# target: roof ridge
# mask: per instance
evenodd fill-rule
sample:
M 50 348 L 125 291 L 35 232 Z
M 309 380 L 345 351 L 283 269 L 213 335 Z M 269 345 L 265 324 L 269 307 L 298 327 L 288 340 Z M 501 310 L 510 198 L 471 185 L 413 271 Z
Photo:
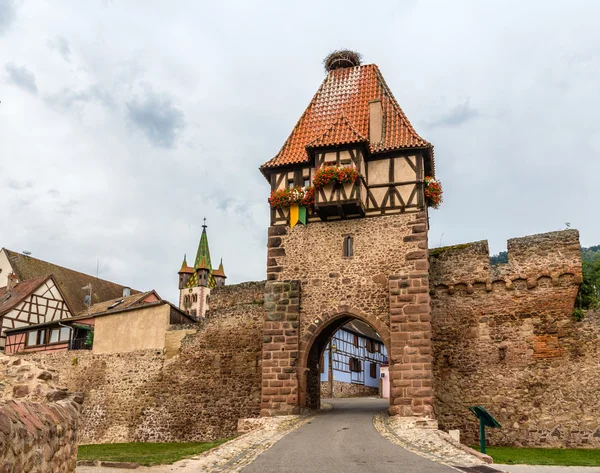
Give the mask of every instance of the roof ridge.
M 118 283 L 104 279 L 63 266 L 43 260 L 11 250 L 7 248 L 2 248 L 8 253 L 17 256 L 21 258 L 29 258 L 62 269 L 85 276 L 88 276 L 94 279 L 98 280 L 123 287 L 129 287 L 129 286 Z M 49 273 L 48 275 L 53 274 Z

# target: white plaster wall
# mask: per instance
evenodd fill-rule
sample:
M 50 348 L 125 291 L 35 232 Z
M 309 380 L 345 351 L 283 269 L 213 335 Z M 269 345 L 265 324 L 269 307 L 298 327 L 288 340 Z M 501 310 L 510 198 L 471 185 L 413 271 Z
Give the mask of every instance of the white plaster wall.
M 0 287 L 5 287 L 7 284 L 7 280 L 8 274 L 12 273 L 12 268 L 10 264 L 4 249 L 0 250 Z

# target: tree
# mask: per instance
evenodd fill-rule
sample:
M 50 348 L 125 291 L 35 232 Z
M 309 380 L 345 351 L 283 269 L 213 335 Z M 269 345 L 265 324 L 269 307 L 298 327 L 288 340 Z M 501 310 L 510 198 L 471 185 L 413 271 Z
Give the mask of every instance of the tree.
M 598 307 L 600 300 L 600 245 L 587 248 L 582 248 L 582 261 L 583 279 L 577 298 L 577 307 L 581 309 L 590 309 Z

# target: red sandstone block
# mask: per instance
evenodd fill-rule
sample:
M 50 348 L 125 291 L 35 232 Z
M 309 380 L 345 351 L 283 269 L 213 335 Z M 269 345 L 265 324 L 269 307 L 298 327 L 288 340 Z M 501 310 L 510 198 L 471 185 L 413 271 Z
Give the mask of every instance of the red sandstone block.
M 391 336 L 392 344 L 396 343 L 397 342 L 403 342 L 409 340 L 410 336 L 408 335 L 410 334 L 405 331 L 400 332 L 392 333 Z M 401 329 L 402 331 L 402 326 Z
M 415 261 L 414 266 L 416 271 L 417 270 L 422 271 L 426 271 L 430 268 L 429 267 L 428 261 L 424 260 L 425 261 Z
M 262 391 L 263 396 L 267 395 L 269 396 L 276 395 L 279 393 L 278 389 L 274 388 L 264 388 Z
M 410 407 L 409 406 L 397 405 L 392 405 L 388 410 L 389 414 L 392 416 L 396 415 L 401 416 L 407 417 L 412 415 L 412 412 Z
M 272 380 L 269 382 L 269 386 L 272 387 L 276 388 L 283 387 L 283 382 L 280 380 Z
M 427 287 L 422 287 L 424 286 L 417 288 L 413 287 L 409 287 L 407 290 L 407 293 L 410 294 L 421 294 L 423 293 L 428 294 L 429 292 L 429 288 Z
M 283 395 L 287 395 L 291 394 L 291 388 L 282 388 L 278 391 Z
M 404 313 L 407 314 L 429 314 L 430 312 L 430 308 L 429 304 L 411 304 L 413 305 L 408 305 L 404 307 Z
M 412 404 L 412 399 L 407 397 L 397 397 L 393 399 L 392 403 L 395 405 L 400 405 L 411 406 Z
M 418 250 L 416 251 L 412 251 L 407 253 L 405 257 L 406 261 L 411 261 L 418 260 L 427 259 L 427 251 Z

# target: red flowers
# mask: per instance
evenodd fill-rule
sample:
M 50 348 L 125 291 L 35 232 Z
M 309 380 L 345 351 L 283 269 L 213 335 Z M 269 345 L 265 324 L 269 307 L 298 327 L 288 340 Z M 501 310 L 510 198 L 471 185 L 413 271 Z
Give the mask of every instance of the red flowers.
M 326 166 L 320 168 L 316 171 L 313 183 L 316 188 L 320 188 L 331 183 L 355 183 L 359 176 L 358 172 L 354 167 L 342 166 Z
M 272 191 L 269 200 L 270 205 L 272 208 L 279 207 L 289 207 L 292 205 L 296 205 L 308 207 L 314 205 L 314 187 L 310 186 L 305 187 L 297 187 L 281 189 Z
M 439 207 L 443 200 L 442 197 L 442 189 L 441 182 L 430 176 L 426 176 L 425 179 L 425 187 L 424 192 L 427 204 L 429 206 L 435 209 L 439 208 Z

